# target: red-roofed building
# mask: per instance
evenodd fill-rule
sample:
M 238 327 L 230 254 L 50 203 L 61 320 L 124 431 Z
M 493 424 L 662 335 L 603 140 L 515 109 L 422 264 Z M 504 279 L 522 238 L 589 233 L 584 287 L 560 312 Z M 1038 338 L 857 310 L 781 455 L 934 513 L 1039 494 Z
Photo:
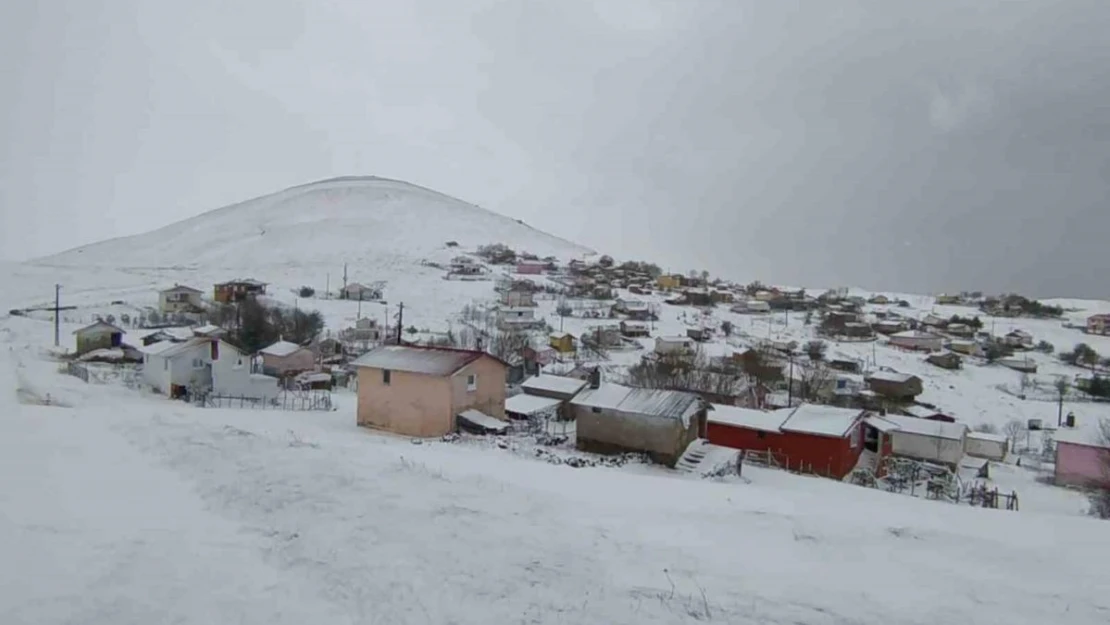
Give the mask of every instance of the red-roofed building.
M 1090 334 L 1106 335 L 1110 335 L 1110 314 L 1094 314 L 1087 318 L 1086 325 L 1086 332 Z

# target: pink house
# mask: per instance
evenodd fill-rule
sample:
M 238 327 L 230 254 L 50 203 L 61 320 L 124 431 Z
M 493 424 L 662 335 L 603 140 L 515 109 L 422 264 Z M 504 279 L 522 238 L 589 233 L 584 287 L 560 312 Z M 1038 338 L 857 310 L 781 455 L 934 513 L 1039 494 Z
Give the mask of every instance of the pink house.
M 1092 334 L 1106 335 L 1110 333 L 1110 314 L 1096 314 L 1088 317 L 1086 321 L 1086 332 Z
M 315 366 L 315 355 L 310 349 L 291 342 L 280 340 L 275 343 L 260 350 L 263 363 L 263 370 L 267 375 L 280 376 L 314 370 Z
M 1101 436 L 1100 427 L 1084 429 L 1060 429 L 1056 434 L 1055 482 L 1060 485 L 1089 487 L 1110 485 L 1110 443 Z
M 506 382 L 506 363 L 484 352 L 457 349 L 393 345 L 378 346 L 353 362 L 358 369 L 358 391 L 357 424 L 412 437 L 438 437 L 456 430 L 460 420 L 477 423 L 492 431 L 505 418 Z
M 516 267 L 516 274 L 539 274 L 543 273 L 546 264 L 540 261 L 524 260 L 519 262 Z

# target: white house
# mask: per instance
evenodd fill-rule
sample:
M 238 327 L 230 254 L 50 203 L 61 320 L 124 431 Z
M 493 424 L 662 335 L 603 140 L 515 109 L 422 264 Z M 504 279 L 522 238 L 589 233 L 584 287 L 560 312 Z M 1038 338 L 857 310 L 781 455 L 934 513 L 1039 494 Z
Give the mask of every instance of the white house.
M 1019 348 L 1029 348 L 1033 346 L 1034 342 L 1034 337 L 1029 333 L 1021 329 L 1017 329 L 1010 332 L 1003 337 L 1003 341 L 1008 345 Z
M 235 347 L 219 338 L 196 337 L 184 342 L 159 342 L 142 348 L 144 355 L 142 372 L 144 381 L 159 392 L 174 398 L 188 394 L 210 392 L 217 395 L 255 399 L 269 399 L 278 396 L 277 378 L 258 374 L 252 374 L 250 358 Z
M 891 432 L 892 450 L 895 455 L 949 465 L 956 465 L 963 459 L 968 428 L 965 424 L 931 420 L 899 415 L 886 415 L 881 418 L 897 425 L 898 429 Z
M 202 291 L 183 285 L 177 285 L 173 287 L 159 291 L 159 308 L 162 313 L 172 314 L 194 312 L 201 310 L 203 305 L 202 298 Z
M 341 299 L 368 301 L 381 299 L 382 295 L 381 290 L 370 286 L 363 285 L 359 283 L 352 283 L 343 287 L 340 291 L 340 295 Z
M 512 307 L 508 306 L 502 308 L 497 311 L 497 320 L 499 325 L 504 328 L 528 328 L 539 324 L 539 322 L 535 317 L 535 309 L 532 307 L 524 307 L 518 306 Z
M 654 352 L 661 355 L 680 353 L 692 353 L 695 349 L 695 342 L 692 338 L 684 336 L 661 336 L 656 338 Z
M 942 349 L 943 345 L 943 337 L 931 333 L 914 330 L 899 332 L 890 336 L 888 341 L 891 345 L 908 349 L 926 351 L 938 351 Z

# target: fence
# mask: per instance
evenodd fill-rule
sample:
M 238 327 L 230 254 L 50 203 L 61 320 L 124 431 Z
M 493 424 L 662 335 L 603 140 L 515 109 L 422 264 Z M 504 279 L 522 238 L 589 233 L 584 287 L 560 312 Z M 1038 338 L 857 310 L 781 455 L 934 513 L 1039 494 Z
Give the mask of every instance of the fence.
M 135 366 L 87 363 L 75 362 L 68 362 L 59 367 L 60 372 L 76 377 L 89 384 L 111 384 L 118 383 L 132 389 L 141 388 L 140 370 Z
M 284 392 L 273 398 L 257 398 L 253 397 L 210 394 L 206 394 L 196 397 L 195 402 L 203 407 L 214 408 L 246 408 L 267 410 L 300 411 L 327 411 L 334 410 L 330 391 L 312 391 L 310 392 Z

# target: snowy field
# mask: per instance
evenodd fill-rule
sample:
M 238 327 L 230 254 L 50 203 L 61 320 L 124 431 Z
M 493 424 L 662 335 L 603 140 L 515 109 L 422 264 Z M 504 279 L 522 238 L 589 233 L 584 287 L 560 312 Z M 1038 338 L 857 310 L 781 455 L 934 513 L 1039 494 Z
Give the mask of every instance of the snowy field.
M 943 504 L 774 471 L 746 470 L 744 481 L 711 481 L 654 468 L 576 469 L 521 458 L 493 447 L 431 442 L 419 445 L 355 428 L 352 396 L 340 394 L 335 413 L 294 413 L 199 409 L 111 385 L 90 385 L 58 373 L 44 355 L 45 322 L 8 317 L 0 330 L 0 439 L 4 443 L 0 514 L 0 623 L 474 623 L 507 622 L 562 623 L 1101 623 L 1110 618 L 1110 575 L 1104 565 L 1105 522 L 1053 514 L 1003 512 Z M 26 401 L 51 393 L 52 407 L 18 402 L 18 389 Z
M 1110 623 L 1110 572 L 1105 568 L 1107 523 L 1086 518 L 1083 495 L 1037 482 L 1037 471 L 1011 465 L 992 466 L 992 486 L 1021 493 L 1020 513 L 941 503 L 777 471 L 745 467 L 743 478 L 707 479 L 640 463 L 615 468 L 555 466 L 533 456 L 531 447 L 473 439 L 417 443 L 355 428 L 354 396 L 339 391 L 334 413 L 199 409 L 117 385 L 88 384 L 60 373 L 50 355 L 54 332 L 46 314 L 0 319 L 0 624 L 302 623 L 771 623 L 775 624 Z M 54 283 L 64 287 L 62 347 L 72 347 L 72 331 L 99 314 L 119 314 L 156 304 L 156 290 L 180 282 L 208 290 L 213 282 L 241 276 L 267 280 L 273 300 L 321 310 L 332 332 L 355 320 L 358 303 L 295 297 L 299 285 L 336 288 L 345 261 L 355 282 L 385 281 L 389 303 L 406 302 L 406 325 L 445 331 L 465 305 L 492 301 L 494 282 L 452 282 L 428 264 L 495 240 L 567 261 L 590 251 L 449 198 L 389 181 L 363 179 L 308 185 L 199 217 L 149 235 L 103 243 L 34 263 L 0 266 L 0 310 L 52 303 Z M 829 356 L 844 355 L 923 377 L 926 400 L 972 425 L 1038 418 L 1055 423 L 1055 403 L 1020 399 L 998 388 L 1018 385 L 1018 372 L 970 363 L 953 373 L 881 343 L 829 344 Z M 704 345 L 708 355 L 724 355 L 757 339 L 808 341 L 814 333 L 801 314 L 737 315 L 720 306 L 707 318 L 649 297 L 661 310 L 653 335 L 685 334 L 686 328 L 732 320 L 736 336 Z M 1110 356 L 1110 338 L 1087 336 L 1058 322 L 983 318 L 999 334 L 1019 327 L 1065 351 L 1081 341 Z M 970 308 L 935 306 L 931 297 L 907 296 L 914 316 L 976 313 Z M 644 338 L 641 350 L 612 354 L 606 375 L 617 375 L 654 345 Z M 1085 424 L 1110 415 L 1110 405 L 1077 403 L 1066 406 Z M 1034 353 L 1044 379 L 1081 372 Z M 1071 301 L 1070 321 L 1110 309 L 1106 302 Z M 566 318 L 562 329 L 579 335 L 600 321 Z M 541 300 L 538 315 L 559 329 L 554 300 Z M 384 317 L 386 310 L 365 303 L 361 314 Z

